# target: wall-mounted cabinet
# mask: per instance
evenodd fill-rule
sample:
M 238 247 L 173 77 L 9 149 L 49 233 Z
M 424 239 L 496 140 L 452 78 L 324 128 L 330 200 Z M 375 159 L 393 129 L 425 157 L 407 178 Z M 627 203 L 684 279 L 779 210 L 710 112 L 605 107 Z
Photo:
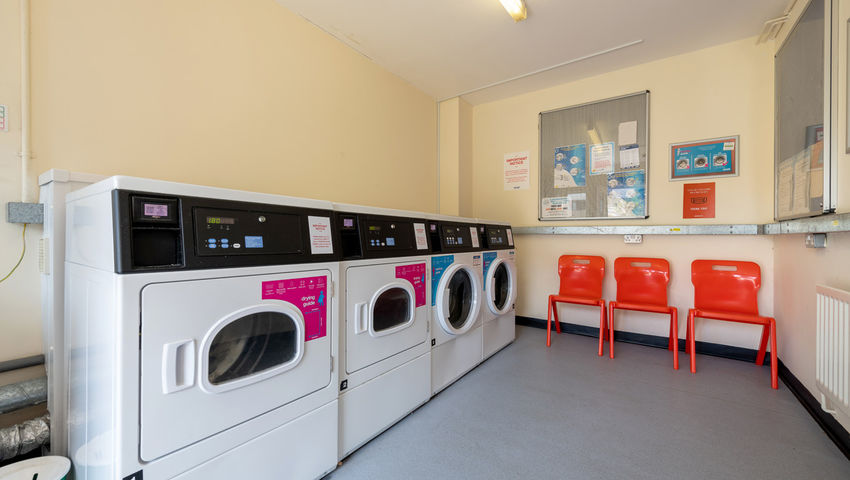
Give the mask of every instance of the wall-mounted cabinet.
M 837 7 L 832 0 L 810 0 L 783 40 L 775 54 L 775 219 L 783 220 L 813 216 L 834 211 L 834 192 L 831 186 L 834 171 L 835 147 L 834 123 L 832 119 L 833 69 L 832 53 L 834 44 L 832 20 Z

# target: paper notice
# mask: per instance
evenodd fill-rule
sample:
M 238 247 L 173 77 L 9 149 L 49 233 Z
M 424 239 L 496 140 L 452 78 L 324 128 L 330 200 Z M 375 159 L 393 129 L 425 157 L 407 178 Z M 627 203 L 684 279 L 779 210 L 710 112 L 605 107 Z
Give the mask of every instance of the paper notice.
M 777 210 L 779 217 L 784 217 L 790 215 L 792 211 L 793 166 L 793 159 L 787 159 L 780 163 L 778 171 L 777 190 Z
M 513 246 L 514 244 L 513 242 L 512 231 L 509 227 L 506 231 L 508 242 L 509 246 Z
M 590 149 L 591 165 L 591 175 L 602 174 L 608 174 L 613 172 L 614 158 L 614 142 L 607 142 L 605 143 L 592 145 Z
M 542 218 L 554 218 L 571 217 L 572 215 L 571 197 L 548 197 L 542 199 Z
M 621 122 L 618 128 L 618 145 L 629 145 L 638 143 L 637 140 L 637 121 Z
M 480 248 L 479 245 L 479 236 L 476 227 L 469 227 L 471 237 L 472 245 L 473 248 Z
M 330 217 L 324 217 L 308 216 L 310 244 L 312 254 L 332 254 L 333 250 L 331 234 Z
M 808 213 L 810 209 L 809 200 L 809 188 L 810 182 L 809 178 L 810 164 L 810 150 L 806 150 L 798 158 L 794 165 L 794 170 L 793 174 L 794 182 L 794 187 L 792 208 L 793 214 L 799 214 Z
M 427 250 L 428 246 L 426 228 L 424 223 L 413 223 L 416 245 L 417 250 Z
M 638 168 L 640 164 L 639 146 L 636 144 L 628 145 L 621 146 L 619 151 L 620 163 L 620 168 L 625 169 Z
M 524 152 L 510 153 L 504 155 L 504 190 L 515 190 L 528 189 L 530 184 L 529 179 L 530 164 L 529 159 L 529 152 Z

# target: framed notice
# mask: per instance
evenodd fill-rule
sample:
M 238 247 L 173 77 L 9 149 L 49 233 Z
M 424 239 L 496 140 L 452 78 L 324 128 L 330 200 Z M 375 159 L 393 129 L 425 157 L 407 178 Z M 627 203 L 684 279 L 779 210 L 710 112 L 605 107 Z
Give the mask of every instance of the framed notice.
M 738 135 L 718 138 L 670 144 L 670 162 L 669 166 L 670 180 L 688 180 L 739 175 L 739 157 L 738 153 L 740 140 Z

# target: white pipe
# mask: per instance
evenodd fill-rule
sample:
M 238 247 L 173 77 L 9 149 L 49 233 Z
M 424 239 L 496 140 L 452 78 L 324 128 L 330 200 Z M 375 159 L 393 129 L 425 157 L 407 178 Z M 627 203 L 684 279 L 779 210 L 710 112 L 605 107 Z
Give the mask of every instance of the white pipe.
M 29 179 L 30 164 L 32 157 L 30 131 L 30 7 L 29 0 L 20 0 L 21 41 L 21 85 L 20 89 L 21 95 L 20 108 L 21 130 L 21 202 L 32 202 L 31 187 Z

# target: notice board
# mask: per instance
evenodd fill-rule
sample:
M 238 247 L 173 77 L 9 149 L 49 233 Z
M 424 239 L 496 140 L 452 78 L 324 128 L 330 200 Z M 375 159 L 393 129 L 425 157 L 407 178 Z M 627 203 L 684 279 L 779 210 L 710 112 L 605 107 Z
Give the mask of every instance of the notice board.
M 539 149 L 540 153 L 538 213 L 539 220 L 622 219 L 647 218 L 649 138 L 649 90 L 620 97 L 539 113 Z

